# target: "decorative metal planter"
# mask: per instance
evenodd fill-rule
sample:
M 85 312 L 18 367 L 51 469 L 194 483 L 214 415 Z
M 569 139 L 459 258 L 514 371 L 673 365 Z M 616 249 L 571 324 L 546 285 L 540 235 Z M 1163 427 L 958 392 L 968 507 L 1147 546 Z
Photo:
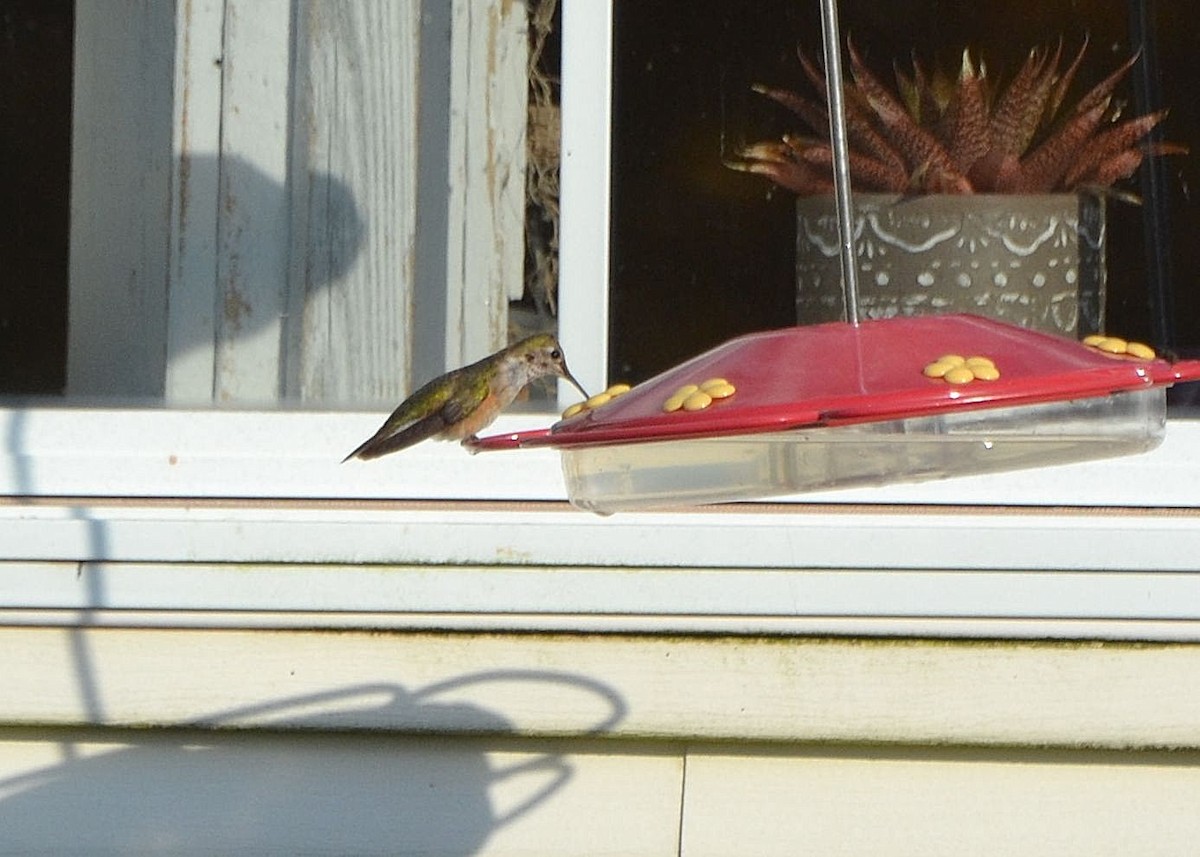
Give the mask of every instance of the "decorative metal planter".
M 1079 336 L 1103 330 L 1105 279 L 1105 215 L 1103 199 L 1089 194 L 925 196 L 854 195 L 856 249 L 859 265 L 859 317 L 865 319 L 964 312 L 987 316 L 1046 332 Z M 843 307 L 837 220 L 832 196 L 800 198 L 797 203 L 797 318 L 801 325 L 842 319 Z

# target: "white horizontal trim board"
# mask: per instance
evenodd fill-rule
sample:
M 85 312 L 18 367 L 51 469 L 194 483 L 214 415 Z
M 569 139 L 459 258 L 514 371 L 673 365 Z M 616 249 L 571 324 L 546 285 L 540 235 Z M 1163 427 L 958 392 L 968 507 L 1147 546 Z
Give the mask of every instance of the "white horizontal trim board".
M 963 510 L 918 512 L 884 507 L 776 507 L 766 513 L 748 505 L 712 512 L 622 514 L 605 518 L 554 505 L 525 507 L 320 504 L 284 505 L 93 505 L 79 504 L 0 505 L 4 557 L 13 560 L 162 562 L 459 564 L 468 565 L 883 569 L 1135 570 L 1165 572 L 1194 571 L 1200 566 L 1200 516 L 1190 513 L 1158 514 L 1097 510 L 1066 514 L 1032 510 L 997 513 Z
M 1200 645 L 1161 645 L 761 639 L 550 635 L 0 628 L 0 723 L 28 724 L 356 729 L 523 736 L 808 742 L 1200 748 L 1200 711 L 1192 683 L 1180 678 L 1200 674 Z
M 653 569 L 554 567 L 367 566 L 105 563 L 0 563 L 0 623 L 17 611 L 29 622 L 52 622 L 38 611 L 63 611 L 59 619 L 92 624 L 100 613 L 124 611 L 124 622 L 140 623 L 137 611 L 159 611 L 179 625 L 204 625 L 207 613 L 276 613 L 274 624 L 287 624 L 289 614 L 314 614 L 299 622 L 341 624 L 376 613 L 394 614 L 393 619 L 366 618 L 367 625 L 441 624 L 446 627 L 487 627 L 501 616 L 495 627 L 510 627 L 519 616 L 527 627 L 562 627 L 576 620 L 582 630 L 598 628 L 592 620 L 603 619 L 607 630 L 620 629 L 622 616 L 657 620 L 684 619 L 692 629 L 796 632 L 807 627 L 778 620 L 872 617 L 902 619 L 1072 620 L 1067 628 L 1086 620 L 1145 623 L 1180 620 L 1194 636 L 1200 617 L 1200 575 L 1169 573 L 985 571 L 830 571 L 806 569 Z
M 340 464 L 341 458 L 380 425 L 386 413 L 78 408 L 0 408 L 0 495 L 32 496 L 543 500 L 566 499 L 558 453 L 544 449 L 470 455 L 456 444 L 427 443 L 377 461 Z M 1200 421 L 1171 419 L 1162 446 L 1142 455 L 991 475 L 809 494 L 793 498 L 804 502 L 1194 507 L 1200 497 Z M 557 416 L 549 414 L 504 415 L 488 432 L 505 433 L 549 425 Z

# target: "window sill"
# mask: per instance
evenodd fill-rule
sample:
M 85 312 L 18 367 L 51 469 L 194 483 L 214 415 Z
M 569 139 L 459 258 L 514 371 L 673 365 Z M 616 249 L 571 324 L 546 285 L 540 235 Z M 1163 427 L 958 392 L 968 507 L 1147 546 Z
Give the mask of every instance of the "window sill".
M 1200 574 L 1200 513 L 1192 507 L 1200 480 L 1200 423 L 1173 421 L 1161 448 L 1140 456 L 989 476 L 809 495 L 777 502 L 594 516 L 566 505 L 556 453 L 543 450 L 470 456 L 453 444 L 426 444 L 378 462 L 337 464 L 346 449 L 378 423 L 378 414 L 41 410 L 0 412 L 7 449 L 0 506 L 0 624 L 517 630 L 616 632 L 1200 639 Z M 546 416 L 505 417 L 498 432 L 545 424 Z
M 0 409 L 0 496 L 30 497 L 399 500 L 563 501 L 566 497 L 557 453 L 543 448 L 471 456 L 454 443 L 426 443 L 371 463 L 339 463 L 343 456 L 382 422 L 381 413 L 135 409 L 82 409 L 64 408 Z M 1162 446 L 1143 455 L 982 476 L 807 494 L 784 499 L 803 504 L 971 505 L 1056 507 L 1193 508 L 1200 493 L 1200 420 L 1171 419 Z M 548 425 L 555 418 L 545 413 L 504 415 L 488 432 L 507 433 Z

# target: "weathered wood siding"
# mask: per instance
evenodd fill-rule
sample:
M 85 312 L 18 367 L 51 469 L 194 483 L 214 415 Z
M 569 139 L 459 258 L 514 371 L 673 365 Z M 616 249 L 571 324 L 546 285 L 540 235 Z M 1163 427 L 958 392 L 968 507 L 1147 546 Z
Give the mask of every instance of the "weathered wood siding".
M 417 220 L 416 198 L 419 59 L 419 3 L 304 3 L 297 16 L 292 172 L 293 238 L 286 391 L 289 395 L 315 401 L 394 401 L 407 392 L 412 323 L 412 297 Z
M 443 32 L 423 27 L 419 0 L 324 3 L 307 0 L 200 0 L 173 6 L 128 1 L 117 12 L 82 9 L 78 21 L 73 192 L 69 393 L 165 398 L 172 403 L 309 401 L 317 403 L 390 403 L 409 392 L 414 359 L 426 374 L 482 355 L 504 343 L 509 295 L 519 296 L 523 258 L 526 20 L 524 3 L 456 3 Z M 418 219 L 421 203 L 445 216 Z M 428 297 L 415 300 L 418 268 Z
M 269 402 L 279 398 L 284 310 L 287 303 L 289 214 L 293 206 L 286 187 L 289 150 L 288 120 L 292 78 L 290 66 L 292 43 L 290 4 L 285 0 L 226 0 L 222 52 L 222 94 L 220 142 L 216 166 L 217 189 L 216 342 L 213 398 L 217 401 Z
M 527 15 L 524 3 L 511 0 L 453 0 L 452 25 L 451 111 L 459 120 L 451 123 L 449 145 L 448 315 L 446 357 L 448 365 L 459 365 L 478 356 L 479 343 L 488 343 L 493 350 L 507 343 L 507 301 L 520 298 L 523 290 L 528 61 Z
M 166 326 L 167 224 L 172 216 L 170 189 L 172 120 L 170 95 L 174 71 L 173 6 L 154 0 L 125 0 L 117 4 L 81 3 L 76 10 L 74 109 L 72 152 L 67 378 L 67 393 L 106 393 L 142 397 L 163 394 Z

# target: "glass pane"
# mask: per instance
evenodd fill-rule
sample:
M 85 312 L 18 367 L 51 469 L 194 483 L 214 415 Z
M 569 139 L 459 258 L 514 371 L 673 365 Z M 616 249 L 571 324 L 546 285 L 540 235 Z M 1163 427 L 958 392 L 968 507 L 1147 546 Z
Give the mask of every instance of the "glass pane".
M 821 142 L 822 135 L 795 113 L 752 89 L 758 83 L 799 94 L 818 107 L 822 99 L 797 58 L 797 48 L 821 66 L 820 12 L 817 1 L 768 0 L 748 6 L 675 0 L 650 4 L 621 1 L 616 11 L 611 372 L 635 382 L 743 331 L 797 324 L 797 197 L 802 196 L 765 177 L 727 169 L 722 162 L 743 160 L 746 147 L 762 140 L 778 145 L 786 134 L 806 138 L 799 146 Z M 967 50 L 973 71 L 981 72 L 990 116 L 1033 49 L 1044 70 L 1062 46 L 1057 65 L 1060 79 L 1087 42 L 1056 118 L 1039 129 L 1026 154 L 1050 138 L 1089 90 L 1136 55 L 1137 60 L 1116 86 L 1091 140 L 1118 122 L 1169 109 L 1169 113 L 1150 133 L 1123 148 L 1135 150 L 1164 145 L 1172 153 L 1146 159 L 1132 174 L 1101 193 L 1107 220 L 1102 260 L 1105 330 L 1184 357 L 1200 354 L 1200 246 L 1192 239 L 1200 228 L 1200 210 L 1189 194 L 1200 177 L 1197 157 L 1178 150 L 1200 150 L 1200 110 L 1192 93 L 1199 76 L 1191 24 L 1200 5 L 1193 1 L 1170 3 L 1049 0 L 1040 3 L 841 0 L 840 21 L 870 74 L 901 101 L 896 71 L 911 78 L 916 60 L 943 99 L 953 90 Z M 910 162 L 904 172 L 903 203 L 931 194 L 927 176 Z M 1005 214 L 1018 210 L 1012 193 L 994 198 Z M 992 291 L 1011 284 L 989 275 Z M 940 120 L 926 110 L 927 131 Z

